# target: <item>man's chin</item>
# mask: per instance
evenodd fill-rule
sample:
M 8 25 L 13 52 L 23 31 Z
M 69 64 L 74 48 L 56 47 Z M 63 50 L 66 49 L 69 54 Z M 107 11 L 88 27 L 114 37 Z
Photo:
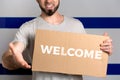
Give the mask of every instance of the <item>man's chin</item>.
M 51 16 L 55 13 L 56 12 L 54 12 L 51 10 L 49 10 L 46 14 L 46 15 Z
M 54 13 L 50 14 L 50 13 L 46 15 L 48 16 L 52 16 L 53 14 Z

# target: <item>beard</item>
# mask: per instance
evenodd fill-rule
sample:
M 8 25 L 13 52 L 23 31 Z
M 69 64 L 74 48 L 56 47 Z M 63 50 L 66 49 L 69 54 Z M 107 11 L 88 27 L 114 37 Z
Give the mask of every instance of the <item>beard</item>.
M 40 5 L 41 10 L 48 16 L 52 16 L 58 9 L 59 7 L 59 3 L 53 10 L 51 9 L 47 10 Z

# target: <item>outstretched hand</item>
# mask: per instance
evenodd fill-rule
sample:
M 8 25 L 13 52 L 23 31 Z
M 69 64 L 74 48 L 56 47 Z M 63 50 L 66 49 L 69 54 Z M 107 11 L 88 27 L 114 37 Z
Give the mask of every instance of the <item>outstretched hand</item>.
M 12 43 L 9 44 L 10 50 L 11 54 L 12 53 L 14 61 L 16 67 L 21 68 L 30 69 L 31 67 L 24 59 L 22 53 L 23 50 L 21 50 L 21 46 L 24 44 L 18 43 L 16 44 L 18 45 L 15 45 Z
M 108 39 L 103 41 L 104 42 L 100 44 L 100 49 L 105 52 L 109 54 L 107 55 L 111 55 L 112 53 L 112 40 L 108 35 L 108 33 L 103 33 L 105 34 L 103 35 L 108 37 Z

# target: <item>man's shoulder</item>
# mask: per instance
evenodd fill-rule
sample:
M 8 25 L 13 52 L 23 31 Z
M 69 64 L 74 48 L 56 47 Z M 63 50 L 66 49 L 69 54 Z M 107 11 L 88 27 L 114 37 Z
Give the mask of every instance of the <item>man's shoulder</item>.
M 74 17 L 69 17 L 65 16 L 65 19 L 70 22 L 76 23 L 80 23 L 82 22 Z
M 31 26 L 31 28 L 35 26 L 33 25 L 35 25 L 39 22 L 39 18 L 37 17 L 35 18 L 34 18 L 24 23 L 19 27 L 22 28 L 30 28 Z
M 37 23 L 39 20 L 37 16 L 36 18 L 34 18 L 24 23 L 23 25 L 31 25 Z
M 24 23 L 20 26 L 20 29 L 33 29 L 35 24 L 38 22 L 38 18 L 34 18 Z
M 66 23 L 67 22 L 72 24 L 81 25 L 82 25 L 82 22 L 78 19 L 74 17 L 67 17 L 65 16 Z

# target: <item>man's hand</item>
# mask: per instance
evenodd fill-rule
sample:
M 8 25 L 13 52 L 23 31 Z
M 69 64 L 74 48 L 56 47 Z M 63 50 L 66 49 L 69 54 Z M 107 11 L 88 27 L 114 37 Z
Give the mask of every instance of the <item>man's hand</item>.
M 103 41 L 104 42 L 100 44 L 100 49 L 105 52 L 109 54 L 107 55 L 111 55 L 112 53 L 112 40 L 108 35 L 108 33 L 104 33 L 104 37 L 105 36 L 109 37 L 107 40 Z
M 22 47 L 23 49 L 23 44 L 22 43 L 18 43 L 16 44 L 10 43 L 9 46 L 10 50 L 9 50 L 12 54 L 15 66 L 19 68 L 21 68 L 30 69 L 31 67 L 24 59 L 22 54 L 23 50 Z

